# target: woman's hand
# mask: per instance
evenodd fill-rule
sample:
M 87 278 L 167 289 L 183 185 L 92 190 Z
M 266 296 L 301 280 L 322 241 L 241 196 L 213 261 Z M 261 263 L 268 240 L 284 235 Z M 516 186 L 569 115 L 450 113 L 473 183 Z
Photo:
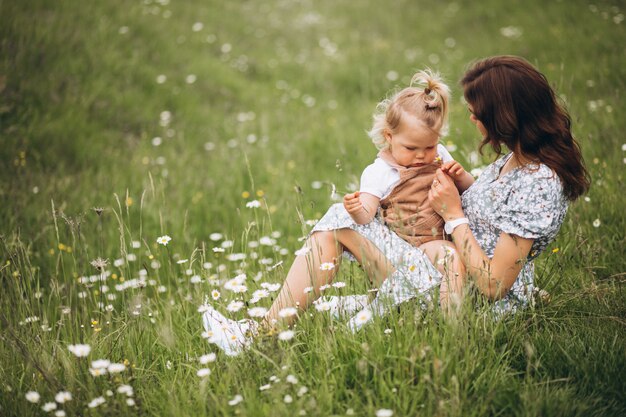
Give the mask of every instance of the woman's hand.
M 436 172 L 434 181 L 429 192 L 429 201 L 433 210 L 441 216 L 446 222 L 464 216 L 461 204 L 460 196 L 456 186 L 452 178 L 439 169 Z

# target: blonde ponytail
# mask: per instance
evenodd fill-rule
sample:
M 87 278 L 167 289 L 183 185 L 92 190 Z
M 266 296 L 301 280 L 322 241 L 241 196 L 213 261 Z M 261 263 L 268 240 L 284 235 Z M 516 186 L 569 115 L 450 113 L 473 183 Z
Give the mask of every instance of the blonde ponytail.
M 413 76 L 409 87 L 405 88 L 379 103 L 376 108 L 376 112 L 373 117 L 373 125 L 368 134 L 378 149 L 384 149 L 389 146 L 385 138 L 385 132 L 395 132 L 399 126 L 403 112 L 416 117 L 424 123 L 426 127 L 432 130 L 442 137 L 448 135 L 448 105 L 450 98 L 450 89 L 443 81 L 439 74 L 428 69 L 418 72 Z

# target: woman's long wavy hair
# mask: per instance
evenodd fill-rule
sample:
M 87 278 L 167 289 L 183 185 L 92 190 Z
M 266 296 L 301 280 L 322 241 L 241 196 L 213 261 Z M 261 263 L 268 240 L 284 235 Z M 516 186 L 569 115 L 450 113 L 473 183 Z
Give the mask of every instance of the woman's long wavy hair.
M 570 129 L 571 121 L 567 112 L 559 103 L 545 76 L 524 59 L 513 56 L 496 56 L 481 60 L 473 64 L 461 80 L 466 101 L 471 105 L 474 115 L 485 127 L 487 134 L 481 144 L 480 150 L 489 143 L 497 154 L 501 154 L 501 144 L 505 145 L 511 150 L 529 159 L 541 162 L 551 168 L 561 180 L 565 196 L 572 202 L 587 191 L 590 185 L 590 178 L 583 161 L 579 145 L 573 137 Z

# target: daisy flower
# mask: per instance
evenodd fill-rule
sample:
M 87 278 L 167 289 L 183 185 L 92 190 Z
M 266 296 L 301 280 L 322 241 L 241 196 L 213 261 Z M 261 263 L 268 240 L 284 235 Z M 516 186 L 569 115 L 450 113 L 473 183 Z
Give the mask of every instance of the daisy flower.
M 240 310 L 244 306 L 244 302 L 240 301 L 234 301 L 231 301 L 226 308 L 228 312 L 236 312 Z
M 310 248 L 309 248 L 305 246 L 298 250 L 297 250 L 294 252 L 295 256 L 303 256 L 310 252 Z
M 280 332 L 278 335 L 278 339 L 282 341 L 288 341 L 292 339 L 295 335 L 295 332 L 291 330 L 287 330 Z
M 234 406 L 238 404 L 243 401 L 243 397 L 241 395 L 237 394 L 233 399 L 228 402 L 228 403 L 230 406 Z
M 250 308 L 248 311 L 248 315 L 251 317 L 255 317 L 259 318 L 264 317 L 267 312 L 267 309 L 263 307 L 253 307 L 255 308 Z
M 325 271 L 329 271 L 334 269 L 335 267 L 334 263 L 330 262 L 325 262 L 320 265 L 320 270 Z
M 219 291 L 217 289 L 213 289 L 211 293 L 211 298 L 212 296 L 213 300 L 217 300 L 219 299 L 221 295 Z
M 36 403 L 39 402 L 40 398 L 41 398 L 39 393 L 35 391 L 28 391 L 25 395 L 26 400 L 32 403 Z
M 346 287 L 346 283 L 341 281 L 339 281 L 334 283 L 331 285 L 335 288 L 342 288 Z
M 287 375 L 286 380 L 289 384 L 290 383 L 294 385 L 298 383 L 298 379 L 293 375 L 289 374 L 291 375 Z
M 211 370 L 208 368 L 202 368 L 197 371 L 197 376 L 200 377 L 205 377 L 210 375 L 211 374 Z
M 95 398 L 88 403 L 88 407 L 90 408 L 94 408 L 106 402 L 104 398 L 105 397 L 100 396 L 100 397 Z
M 246 202 L 246 207 L 249 208 L 257 208 L 261 207 L 261 203 L 257 200 L 253 200 L 247 203 Z
M 214 353 L 208 353 L 210 354 L 203 355 L 199 358 L 199 362 L 202 364 L 206 364 L 212 362 L 214 362 L 216 359 L 216 354 Z
M 68 348 L 71 353 L 78 357 L 86 357 L 90 352 L 91 348 L 89 345 L 85 344 L 78 344 L 74 345 L 69 345 Z
M 375 412 L 376 417 L 389 417 L 393 416 L 393 410 L 387 409 L 380 409 Z
M 303 291 L 305 294 L 309 293 L 313 291 L 313 287 L 311 286 L 307 286 L 309 287 L 305 287 Z
M 54 410 L 57 408 L 57 404 L 54 402 L 47 402 L 42 406 L 42 410 L 46 412 L 49 412 Z
M 124 364 L 116 363 L 111 363 L 107 368 L 107 369 L 109 373 L 119 373 L 125 370 L 126 368 Z
M 326 301 L 324 302 L 320 302 L 316 304 L 315 305 L 316 310 L 319 311 L 328 311 L 331 309 L 332 305 L 330 302 L 326 302 Z
M 278 313 L 279 317 L 284 318 L 295 316 L 297 313 L 297 309 L 293 307 L 288 307 L 281 309 Z
M 72 399 L 72 395 L 70 392 L 66 391 L 60 391 L 62 392 L 58 392 L 55 396 L 55 400 L 56 402 L 61 404 L 71 400 Z
M 362 325 L 366 323 L 371 320 L 372 316 L 372 312 L 367 309 L 365 309 L 356 314 L 356 318 L 357 322 Z
M 170 241 L 171 241 L 171 237 L 167 235 L 165 235 L 158 237 L 157 240 L 156 239 L 157 243 L 162 245 L 167 246 Z

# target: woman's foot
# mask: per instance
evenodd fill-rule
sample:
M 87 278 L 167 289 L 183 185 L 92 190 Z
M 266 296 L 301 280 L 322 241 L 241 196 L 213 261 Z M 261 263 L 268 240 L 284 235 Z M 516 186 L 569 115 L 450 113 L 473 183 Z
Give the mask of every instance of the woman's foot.
M 251 344 L 253 338 L 258 332 L 259 324 L 253 320 L 247 319 L 236 321 L 226 317 L 209 305 L 203 315 L 203 320 L 204 326 L 209 336 L 208 341 L 215 344 L 229 356 L 236 356 Z
M 361 295 L 333 296 L 321 297 L 319 302 L 326 302 L 331 306 L 329 311 L 332 317 L 336 319 L 344 319 L 353 315 L 367 306 L 369 302 L 369 297 L 366 293 Z

